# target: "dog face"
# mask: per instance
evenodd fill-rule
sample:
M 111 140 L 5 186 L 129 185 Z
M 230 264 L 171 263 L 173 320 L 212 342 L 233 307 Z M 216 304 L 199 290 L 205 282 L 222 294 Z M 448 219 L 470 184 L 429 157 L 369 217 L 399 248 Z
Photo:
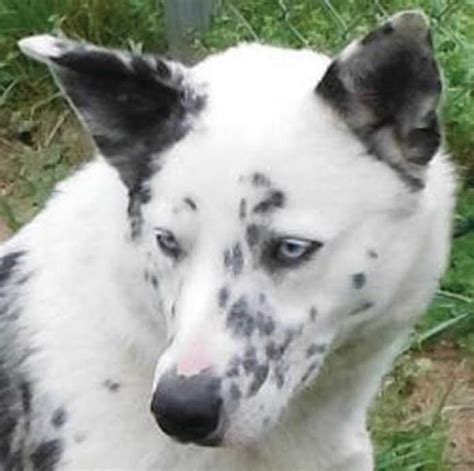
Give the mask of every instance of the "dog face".
M 409 245 L 418 202 L 423 195 L 424 168 L 439 146 L 436 107 L 440 91 L 439 75 L 432 53 L 428 27 L 422 14 L 410 12 L 395 16 L 379 29 L 348 47 L 333 61 L 309 52 L 288 51 L 260 46 L 243 46 L 210 58 L 189 71 L 151 56 L 133 56 L 46 37 L 27 40 L 21 45 L 29 54 L 49 62 L 60 83 L 88 127 L 103 155 L 116 167 L 130 194 L 129 212 L 133 242 L 142 246 L 148 260 L 143 276 L 153 288 L 167 322 L 169 343 L 157 363 L 152 408 L 161 429 L 178 440 L 206 445 L 225 445 L 253 443 L 276 424 L 287 404 L 304 388 L 315 382 L 327 355 L 359 326 L 377 318 L 386 307 L 416 247 Z

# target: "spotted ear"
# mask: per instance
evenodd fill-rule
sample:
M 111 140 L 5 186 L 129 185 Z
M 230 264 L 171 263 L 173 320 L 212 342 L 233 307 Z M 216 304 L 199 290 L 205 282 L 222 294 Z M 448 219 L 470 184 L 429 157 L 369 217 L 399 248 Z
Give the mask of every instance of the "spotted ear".
M 414 187 L 423 187 L 423 169 L 437 151 L 441 141 L 437 113 L 437 107 L 441 91 L 440 73 L 434 57 L 429 24 L 424 14 L 419 11 L 407 11 L 394 16 L 381 26 L 361 39 L 350 44 L 331 64 L 316 89 L 316 93 L 335 109 L 371 152 L 397 170 L 407 183 Z
M 184 69 L 175 64 L 170 64 L 152 55 L 136 55 L 123 51 L 116 51 L 46 35 L 41 35 L 22 39 L 18 45 L 24 53 L 48 65 L 60 86 L 91 134 L 100 152 L 118 171 L 125 184 L 132 190 L 138 187 L 153 171 L 159 152 L 183 136 L 186 131 L 186 115 L 199 109 L 201 100 L 185 82 Z

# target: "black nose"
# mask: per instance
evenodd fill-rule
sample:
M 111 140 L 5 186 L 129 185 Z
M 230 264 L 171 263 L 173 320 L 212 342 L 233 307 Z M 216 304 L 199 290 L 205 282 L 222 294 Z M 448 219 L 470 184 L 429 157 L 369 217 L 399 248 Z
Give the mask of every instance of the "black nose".
M 164 432 L 182 442 L 193 442 L 203 445 L 216 446 L 219 440 L 213 433 L 217 431 L 222 402 L 220 395 L 220 380 L 205 373 L 188 377 L 178 375 L 174 372 L 163 375 L 159 382 L 152 399 L 151 409 L 159 425 Z

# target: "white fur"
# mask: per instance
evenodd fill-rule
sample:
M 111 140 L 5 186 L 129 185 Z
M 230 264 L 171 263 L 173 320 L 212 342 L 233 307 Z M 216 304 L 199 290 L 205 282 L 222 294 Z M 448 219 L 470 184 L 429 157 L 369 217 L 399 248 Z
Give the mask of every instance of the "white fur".
M 32 273 L 23 301 L 23 337 L 36 351 L 26 364 L 39 385 L 34 400 L 44 394 L 68 410 L 61 470 L 273 470 L 372 470 L 372 448 L 366 431 L 366 411 L 385 373 L 410 332 L 417 315 L 426 308 L 445 266 L 448 251 L 454 188 L 453 171 L 441 153 L 432 160 L 426 174 L 426 189 L 413 194 L 391 168 L 370 156 L 335 114 L 313 92 L 328 65 L 329 58 L 309 51 L 293 51 L 248 44 L 207 59 L 192 70 L 193 80 L 204 85 L 209 99 L 191 134 L 164 153 L 165 168 L 152 180 L 152 201 L 144 207 L 144 232 L 140 242 L 130 240 L 126 209 L 128 196 L 116 172 L 100 157 L 60 185 L 57 193 L 40 215 L 3 247 L 4 251 L 19 247 L 27 251 L 27 271 Z M 241 280 L 235 290 L 262 289 L 281 310 L 275 313 L 280 322 L 293 326 L 303 322 L 308 304 L 318 305 L 319 317 L 315 338 L 332 344 L 321 371 L 303 392 L 279 391 L 267 385 L 251 400 L 244 400 L 229 430 L 229 441 L 246 445 L 213 449 L 177 444 L 159 430 L 149 410 L 153 383 L 167 367 L 182 359 L 194 341 L 206 342 L 216 370 L 222 371 L 235 346 L 214 308 L 216 292 L 222 280 L 221 252 L 240 232 L 237 215 L 240 198 L 248 190 L 241 178 L 257 170 L 268 175 L 287 194 L 287 206 L 275 215 L 273 229 L 326 243 L 316 261 L 276 284 L 257 272 Z M 171 273 L 155 247 L 153 232 L 155 226 L 172 227 L 193 256 L 161 285 L 168 292 L 160 301 L 142 278 L 148 253 L 164 273 Z M 356 317 L 347 317 L 347 308 L 357 303 L 349 284 L 341 290 L 342 282 L 360 269 L 368 273 L 368 292 L 376 307 Z M 174 324 L 164 318 L 168 301 L 185 279 L 178 318 Z M 173 214 L 173 208 L 189 193 L 199 205 L 199 216 Z M 295 351 L 287 381 L 299 375 L 299 352 Z M 119 381 L 122 387 L 114 395 L 101 385 L 108 378 Z M 275 425 L 270 431 L 261 429 L 261 406 Z M 49 416 L 46 408 L 33 425 L 33 432 L 41 430 Z M 161 359 L 169 329 L 176 331 L 176 339 Z M 370 247 L 380 256 L 370 267 L 364 256 Z M 54 44 L 46 43 L 49 52 L 55 53 Z

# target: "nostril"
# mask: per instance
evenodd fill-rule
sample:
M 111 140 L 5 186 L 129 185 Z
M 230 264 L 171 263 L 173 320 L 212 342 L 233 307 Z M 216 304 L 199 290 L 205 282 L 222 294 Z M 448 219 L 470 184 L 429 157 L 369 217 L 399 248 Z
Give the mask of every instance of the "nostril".
M 194 376 L 182 376 L 172 372 L 164 375 L 159 382 L 152 399 L 151 409 L 160 428 L 169 435 L 185 442 L 191 441 L 198 442 L 204 441 L 218 428 L 222 402 L 220 394 L 220 380 L 206 373 L 202 373 Z

